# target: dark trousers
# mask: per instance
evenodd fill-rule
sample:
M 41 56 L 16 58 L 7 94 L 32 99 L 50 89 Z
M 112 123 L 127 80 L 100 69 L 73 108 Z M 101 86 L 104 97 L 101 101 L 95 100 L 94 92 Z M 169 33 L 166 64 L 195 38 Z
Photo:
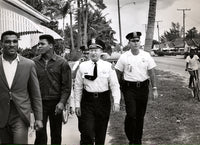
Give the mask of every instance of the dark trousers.
M 16 108 L 15 104 L 11 101 L 10 104 L 10 112 L 7 124 L 4 128 L 0 128 L 0 144 L 28 144 L 28 127 L 25 123 L 21 118 Z
M 36 130 L 36 135 L 35 144 L 47 144 L 47 122 L 49 118 L 50 127 L 51 143 L 52 144 L 61 144 L 61 140 L 62 124 L 62 114 L 59 114 L 55 115 L 55 108 L 59 101 L 51 100 L 47 100 L 43 101 L 43 126 L 44 126 L 41 130 L 37 131 Z
M 110 96 L 110 92 L 108 91 L 101 93 L 100 93 L 97 95 L 88 92 L 84 90 L 83 93 L 81 104 L 81 116 L 79 120 L 81 133 L 81 144 L 89 144 L 91 145 L 95 143 L 96 145 L 99 144 L 104 144 L 106 135 L 107 127 L 109 119 L 110 111 L 111 107 Z
M 124 83 L 123 90 L 124 99 L 125 99 L 126 110 L 125 127 L 125 132 L 130 144 L 142 144 L 142 138 L 143 130 L 144 118 L 146 110 L 148 98 L 149 89 L 148 86 L 148 81 L 141 85 L 137 85 L 129 83 Z

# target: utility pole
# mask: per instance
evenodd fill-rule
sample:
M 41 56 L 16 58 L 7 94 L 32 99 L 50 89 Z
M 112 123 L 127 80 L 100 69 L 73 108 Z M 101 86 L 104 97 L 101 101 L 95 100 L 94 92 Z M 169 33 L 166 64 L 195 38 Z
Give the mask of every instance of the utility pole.
M 144 25 L 145 29 L 145 34 L 147 29 L 147 24 L 141 24 Z
M 177 9 L 178 11 L 182 11 L 183 13 L 183 39 L 185 39 L 185 11 L 190 11 L 192 9 L 188 9 L 186 8 L 184 9 Z
M 157 29 L 158 35 L 158 40 L 160 44 L 160 39 L 159 26 L 159 22 L 163 22 L 160 20 L 155 22 L 157 23 L 157 27 L 158 31 Z
M 136 2 L 135 1 L 128 3 L 127 3 L 122 6 L 120 6 L 120 2 L 121 1 L 117 0 L 118 8 L 118 14 L 119 28 L 119 32 L 120 42 L 120 46 L 123 46 L 122 41 L 122 37 L 121 24 L 121 18 L 120 9 L 125 6 L 130 4 L 134 4 L 135 6 Z

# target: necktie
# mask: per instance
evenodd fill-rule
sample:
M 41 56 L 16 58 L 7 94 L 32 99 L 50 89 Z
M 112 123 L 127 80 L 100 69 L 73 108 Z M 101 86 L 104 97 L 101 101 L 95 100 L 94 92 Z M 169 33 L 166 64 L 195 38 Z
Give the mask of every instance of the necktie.
M 85 75 L 85 78 L 92 81 L 96 79 L 97 77 L 97 64 L 98 63 L 94 62 L 94 66 L 95 64 L 93 72 L 93 76 L 89 75 Z

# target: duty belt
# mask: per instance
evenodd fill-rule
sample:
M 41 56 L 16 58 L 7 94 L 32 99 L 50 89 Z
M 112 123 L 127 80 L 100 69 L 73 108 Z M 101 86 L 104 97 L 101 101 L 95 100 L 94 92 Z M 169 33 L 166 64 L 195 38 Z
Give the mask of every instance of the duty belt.
M 142 82 L 138 82 L 140 81 L 137 82 L 125 81 L 124 81 L 126 86 L 130 86 L 138 88 L 145 87 L 147 87 L 149 84 L 149 80 L 148 79 Z
M 91 96 L 94 98 L 99 98 L 99 96 L 105 96 L 108 92 L 109 94 L 109 89 L 108 91 L 100 92 L 89 92 L 84 89 L 83 92 L 84 95 Z

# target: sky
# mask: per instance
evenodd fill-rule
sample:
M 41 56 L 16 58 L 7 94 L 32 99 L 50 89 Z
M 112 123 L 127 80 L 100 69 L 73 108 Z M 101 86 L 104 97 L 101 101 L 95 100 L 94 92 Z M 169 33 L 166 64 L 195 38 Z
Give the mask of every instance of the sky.
M 185 11 L 185 28 L 186 32 L 193 27 L 196 27 L 199 32 L 200 32 L 200 0 L 157 0 L 156 21 L 161 21 L 158 23 L 159 25 L 159 36 L 163 35 L 164 31 L 169 31 L 172 22 L 179 23 L 182 27 L 183 25 L 183 11 L 179 11 L 176 9 L 190 9 L 190 11 Z M 122 35 L 122 45 L 126 45 L 128 41 L 126 40 L 125 36 L 130 32 L 134 31 L 138 31 L 142 32 L 142 36 L 141 38 L 142 44 L 144 44 L 145 36 L 145 25 L 147 24 L 148 20 L 149 0 L 120 0 L 121 25 L 122 31 L 121 29 Z M 104 2 L 107 7 L 104 11 L 103 9 L 103 14 L 106 15 L 107 20 L 111 20 L 112 21 L 111 26 L 116 32 L 117 33 L 113 36 L 117 39 L 118 44 L 119 42 L 119 28 L 118 13 L 117 0 L 104 0 Z M 156 40 L 158 40 L 158 35 L 157 23 L 155 23 L 155 27 L 154 38 Z M 135 4 L 132 3 L 135 2 Z

